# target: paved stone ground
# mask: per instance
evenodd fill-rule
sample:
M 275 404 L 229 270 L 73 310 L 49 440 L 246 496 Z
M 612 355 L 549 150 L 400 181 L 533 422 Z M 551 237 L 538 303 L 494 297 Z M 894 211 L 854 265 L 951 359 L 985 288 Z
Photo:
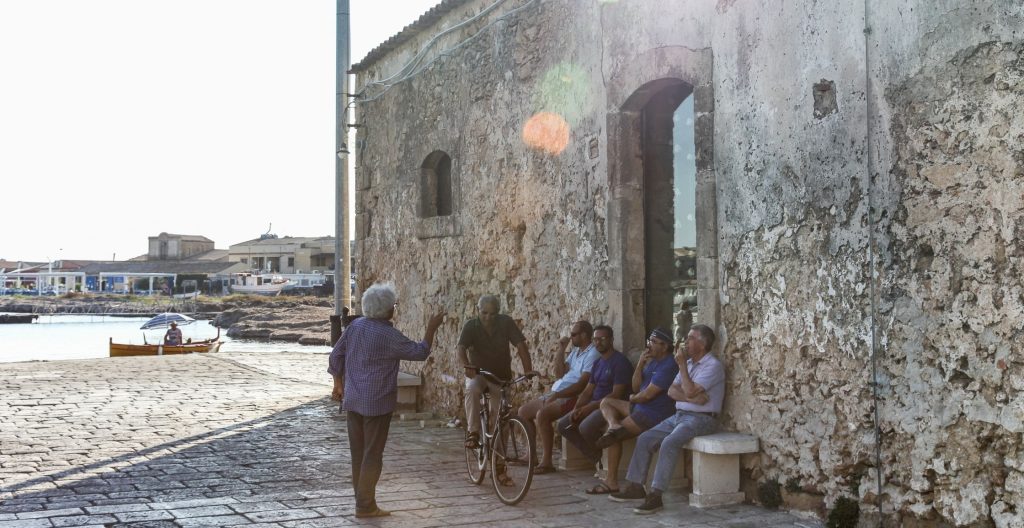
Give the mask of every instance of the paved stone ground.
M 727 526 L 732 527 L 821 526 L 821 522 L 747 505 L 705 510 L 689 509 L 680 495 L 667 495 L 667 509 L 651 517 L 637 517 L 627 507 L 580 491 L 593 481 L 587 472 L 566 472 L 537 476 L 527 498 L 517 507 L 502 506 L 488 485 L 474 486 L 465 478 L 461 430 L 436 427 L 437 422 L 394 422 L 385 458 L 385 470 L 377 495 L 382 507 L 394 511 L 393 517 L 368 521 L 355 520 L 343 419 L 326 396 L 330 387 L 323 372 L 326 357 L 306 354 L 220 354 L 0 364 L 0 528 L 86 526 L 165 527 L 235 526 L 292 528 L 367 525 L 418 528 L 486 523 L 513 527 Z

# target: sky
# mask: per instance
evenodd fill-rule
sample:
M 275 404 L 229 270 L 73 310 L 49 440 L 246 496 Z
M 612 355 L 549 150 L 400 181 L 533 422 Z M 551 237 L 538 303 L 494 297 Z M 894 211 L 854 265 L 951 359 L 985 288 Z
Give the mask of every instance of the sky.
M 220 250 L 270 231 L 280 236 L 334 236 L 336 1 L 319 0 L 0 0 L 0 259 L 16 261 L 83 260 L 123 260 L 146 253 L 148 238 L 163 232 L 207 236 Z M 437 4 L 439 0 L 350 0 L 353 63 Z

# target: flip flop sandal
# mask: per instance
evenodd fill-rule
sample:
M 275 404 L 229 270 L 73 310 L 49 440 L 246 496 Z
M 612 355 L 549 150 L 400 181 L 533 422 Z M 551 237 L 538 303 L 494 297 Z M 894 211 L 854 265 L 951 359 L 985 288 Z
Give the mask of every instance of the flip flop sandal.
M 539 465 L 534 468 L 534 474 L 545 474 L 552 473 L 556 472 L 556 468 L 550 465 Z
M 621 490 L 618 489 L 611 489 L 605 483 L 600 483 L 585 491 L 585 493 L 591 495 L 597 495 L 617 493 Z
M 479 434 L 476 432 L 468 433 L 464 444 L 467 449 L 477 449 L 480 447 L 479 438 Z

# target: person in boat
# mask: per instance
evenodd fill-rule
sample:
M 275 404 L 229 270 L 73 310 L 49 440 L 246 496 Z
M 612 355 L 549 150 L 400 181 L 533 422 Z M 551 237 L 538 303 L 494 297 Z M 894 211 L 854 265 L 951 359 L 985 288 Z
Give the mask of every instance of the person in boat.
M 164 338 L 164 346 L 177 346 L 182 344 L 182 333 L 175 322 L 170 322 L 170 328 L 166 332 Z
M 341 394 L 346 417 L 357 518 L 379 517 L 389 515 L 388 511 L 379 508 L 376 501 L 376 488 L 382 469 L 382 459 L 392 416 L 397 404 L 398 380 L 400 360 L 425 361 L 430 354 L 436 332 L 445 317 L 443 312 L 432 316 L 427 323 L 423 339 L 417 343 L 395 329 L 391 321 L 398 303 L 395 289 L 389 284 L 374 284 L 363 293 L 362 302 L 364 316 L 352 322 L 341 335 L 330 354 L 328 372 L 341 380 Z
M 557 380 L 552 384 L 551 391 L 522 405 L 517 414 L 528 424 L 532 424 L 531 433 L 540 435 L 541 451 L 541 460 L 535 469 L 535 474 L 555 472 L 552 460 L 552 452 L 554 432 L 552 423 L 568 413 L 574 408 L 577 397 L 589 383 L 592 367 L 599 354 L 593 342 L 593 327 L 588 321 L 582 320 L 573 324 L 569 336 L 562 337 L 555 347 L 557 360 L 555 364 Z M 567 356 L 566 349 L 571 342 L 572 346 Z

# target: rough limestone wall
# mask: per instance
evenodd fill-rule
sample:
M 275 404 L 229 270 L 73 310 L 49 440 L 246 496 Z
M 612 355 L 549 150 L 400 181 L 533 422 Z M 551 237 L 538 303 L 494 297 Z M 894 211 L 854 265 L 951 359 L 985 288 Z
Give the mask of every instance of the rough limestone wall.
M 1024 38 L 1024 7 L 1018 2 L 992 2 L 919 8 L 914 18 L 902 20 L 920 40 L 907 47 L 910 67 L 893 76 L 883 95 L 892 146 L 886 208 L 890 216 L 885 235 L 889 250 L 883 289 L 886 391 L 883 412 L 883 459 L 887 502 L 906 517 L 937 518 L 959 525 L 1023 526 L 1024 522 L 1024 358 L 1020 341 L 1024 327 L 1024 289 L 1021 284 L 1024 226 Z
M 1024 460 L 1020 447 L 1024 366 L 1021 359 L 1021 164 L 1021 5 L 1017 0 L 867 2 L 870 33 L 865 47 L 863 2 L 797 1 L 764 9 L 762 4 L 720 0 L 708 9 L 671 12 L 644 0 L 589 3 L 549 0 L 517 22 L 503 25 L 361 111 L 361 213 L 371 212 L 369 235 L 359 243 L 357 267 L 362 288 L 375 280 L 394 280 L 402 298 L 397 325 L 412 334 L 422 331 L 427 301 L 444 305 L 452 317 L 441 330 L 433 362 L 404 367 L 424 374 L 426 406 L 456 414 L 462 389 L 453 349 L 461 326 L 473 315 L 479 293 L 500 293 L 507 311 L 523 324 L 539 370 L 551 368 L 550 346 L 569 321 L 583 316 L 599 322 L 606 311 L 606 185 L 605 88 L 601 68 L 660 45 L 713 50 L 715 103 L 714 153 L 718 195 L 722 354 L 729 368 L 729 427 L 758 434 L 763 452 L 743 460 L 751 481 L 776 479 L 832 502 L 842 495 L 858 495 L 869 516 L 875 500 L 871 348 L 870 233 L 879 273 L 876 332 L 881 349 L 883 510 L 894 526 L 917 518 L 937 523 L 1021 526 Z M 458 183 L 457 237 L 416 239 L 416 181 L 423 158 L 438 147 L 451 154 Z M 522 144 L 522 128 L 532 115 L 549 107 L 564 114 L 572 131 L 566 150 L 557 156 L 530 149 Z M 622 38 L 622 50 L 600 48 L 600 32 L 635 28 L 636 39 Z M 409 49 L 376 64 L 369 76 L 390 75 Z M 481 0 L 450 14 L 440 29 L 484 6 Z M 581 79 L 549 94 L 551 79 Z M 436 33 L 428 29 L 409 50 Z M 877 214 L 868 219 L 869 199 Z
M 759 436 L 762 453 L 742 459 L 744 468 L 753 483 L 774 480 L 817 496 L 828 504 L 857 486 L 873 455 L 870 373 L 869 281 L 865 79 L 862 25 L 863 5 L 856 2 L 806 2 L 786 2 L 770 10 L 744 2 L 719 2 L 712 46 L 715 56 L 715 165 L 718 184 L 721 322 L 726 341 L 723 352 L 729 373 L 726 403 L 732 428 Z
M 585 37 L 592 34 L 588 13 L 567 3 L 538 2 L 520 16 L 485 30 L 481 37 L 408 82 L 398 85 L 379 101 L 361 105 L 359 138 L 366 141 L 357 169 L 367 175 L 360 193 L 357 214 L 369 212 L 369 234 L 358 243 L 357 269 L 361 290 L 376 281 L 394 281 L 401 299 L 395 326 L 417 336 L 431 307 L 438 304 L 450 314 L 437 337 L 431 361 L 402 365 L 405 371 L 423 374 L 423 406 L 460 415 L 464 379 L 455 352 L 460 329 L 475 314 L 478 296 L 491 292 L 501 297 L 503 310 L 518 321 L 527 338 L 536 370 L 552 372 L 553 345 L 575 319 L 586 318 L 598 323 L 607 311 L 606 289 L 605 181 L 601 143 L 602 127 L 598 56 L 587 53 Z M 419 166 L 434 149 L 445 150 L 452 158 L 459 236 L 420 239 L 416 237 Z M 541 111 L 559 112 L 570 126 L 567 146 L 559 154 L 528 147 L 522 138 L 526 121 Z M 492 2 L 476 2 L 443 20 L 437 31 Z M 377 66 L 369 75 L 391 74 L 399 66 L 395 61 Z M 478 25 L 466 28 L 453 43 L 480 30 Z M 513 359 L 513 371 L 521 371 L 518 360 Z

